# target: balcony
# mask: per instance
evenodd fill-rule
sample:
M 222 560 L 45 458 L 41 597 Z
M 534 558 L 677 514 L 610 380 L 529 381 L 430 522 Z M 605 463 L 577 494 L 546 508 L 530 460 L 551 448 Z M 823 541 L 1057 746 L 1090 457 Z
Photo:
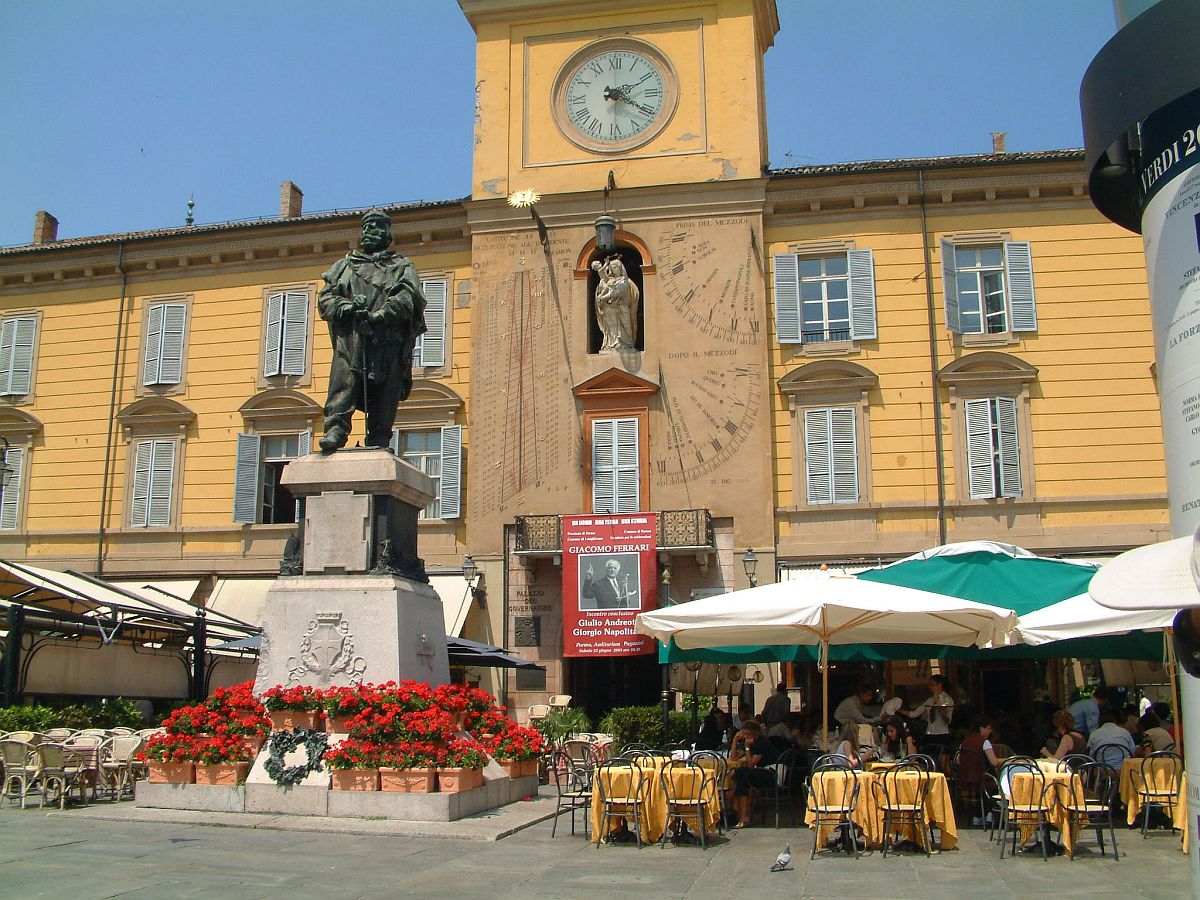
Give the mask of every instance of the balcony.
M 701 565 L 706 565 L 709 556 L 716 552 L 711 512 L 707 508 L 657 511 L 657 546 L 659 553 L 669 555 L 695 554 Z M 562 523 L 559 515 L 516 516 L 515 550 L 518 555 L 537 557 L 560 556 L 562 545 Z

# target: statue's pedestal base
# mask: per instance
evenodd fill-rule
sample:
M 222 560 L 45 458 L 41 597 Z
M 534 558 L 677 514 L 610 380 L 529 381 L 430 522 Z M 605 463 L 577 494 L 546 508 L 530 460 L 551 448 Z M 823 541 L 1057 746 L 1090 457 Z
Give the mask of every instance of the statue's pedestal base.
M 280 577 L 267 594 L 255 691 L 256 695 L 275 685 L 323 687 L 413 679 L 436 686 L 450 681 L 442 604 L 436 592 L 428 585 L 397 576 L 362 575 Z

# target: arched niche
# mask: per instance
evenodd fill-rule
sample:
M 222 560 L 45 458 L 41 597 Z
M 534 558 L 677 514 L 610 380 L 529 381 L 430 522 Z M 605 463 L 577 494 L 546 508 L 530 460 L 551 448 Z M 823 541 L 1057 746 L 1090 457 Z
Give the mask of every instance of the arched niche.
M 581 255 L 587 280 L 588 325 L 587 352 L 594 355 L 603 352 L 633 352 L 645 350 L 645 295 L 644 282 L 649 256 L 649 249 L 644 242 L 627 232 L 618 231 L 613 251 L 599 251 L 594 238 L 585 245 L 586 256 Z M 636 286 L 639 297 L 633 321 L 635 332 L 632 351 L 602 350 L 604 341 L 596 303 L 596 292 L 601 280 L 600 274 L 592 265 L 605 262 L 619 256 L 629 280 Z

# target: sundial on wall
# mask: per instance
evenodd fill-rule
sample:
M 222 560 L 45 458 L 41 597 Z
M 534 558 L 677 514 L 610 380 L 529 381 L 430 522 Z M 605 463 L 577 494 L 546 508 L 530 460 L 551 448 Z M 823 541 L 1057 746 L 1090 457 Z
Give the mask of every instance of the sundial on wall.
M 678 317 L 673 350 L 668 350 L 665 370 L 660 366 L 659 379 L 667 423 L 667 445 L 651 459 L 651 477 L 660 485 L 679 485 L 711 475 L 728 465 L 752 433 L 761 411 L 764 373 L 761 358 L 762 325 L 762 275 L 750 221 L 744 216 L 681 222 L 665 233 L 657 246 L 656 263 L 664 300 Z

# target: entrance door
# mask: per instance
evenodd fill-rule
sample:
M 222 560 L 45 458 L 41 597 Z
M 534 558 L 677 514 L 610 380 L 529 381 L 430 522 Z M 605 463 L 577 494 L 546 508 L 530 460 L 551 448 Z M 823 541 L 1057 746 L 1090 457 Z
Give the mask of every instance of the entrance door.
M 597 659 L 567 659 L 569 693 L 573 696 L 572 705 L 584 707 L 597 727 L 600 717 L 615 707 L 657 705 L 661 702 L 662 669 L 655 654 Z

